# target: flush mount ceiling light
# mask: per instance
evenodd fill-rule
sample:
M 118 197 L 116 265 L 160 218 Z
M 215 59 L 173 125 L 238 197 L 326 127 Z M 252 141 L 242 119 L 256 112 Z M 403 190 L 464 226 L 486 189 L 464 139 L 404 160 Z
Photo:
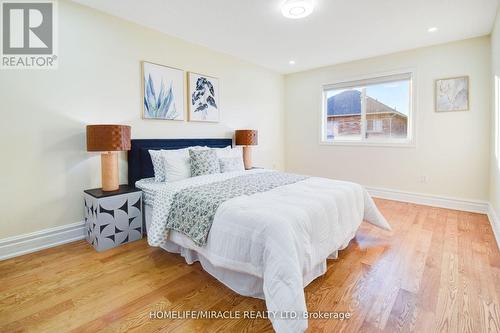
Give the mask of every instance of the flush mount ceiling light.
M 288 18 L 295 19 L 303 18 L 311 14 L 313 10 L 313 5 L 311 0 L 286 0 L 283 4 L 281 8 L 282 15 Z
M 295 60 L 290 60 L 289 63 L 291 65 L 295 65 L 296 61 L 295 63 Z
M 428 27 L 428 32 L 435 32 L 439 29 L 436 27 L 430 27 L 429 29 Z

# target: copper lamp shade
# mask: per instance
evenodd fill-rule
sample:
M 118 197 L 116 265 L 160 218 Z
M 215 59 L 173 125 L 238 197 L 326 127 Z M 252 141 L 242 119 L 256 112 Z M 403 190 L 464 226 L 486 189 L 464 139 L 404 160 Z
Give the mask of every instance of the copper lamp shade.
M 131 146 L 130 142 L 131 132 L 131 127 L 124 125 L 89 125 L 86 127 L 87 139 L 87 151 L 119 151 L 130 150 Z
M 258 143 L 258 131 L 256 130 L 236 130 L 235 133 L 235 144 L 244 146 L 257 145 Z
M 235 130 L 235 145 L 239 145 L 243 146 L 243 157 L 245 169 L 252 169 L 251 146 L 258 144 L 258 130 L 250 130 L 247 129 L 243 130 Z
M 123 125 L 88 125 L 86 129 L 87 147 L 87 151 L 94 152 L 102 152 L 101 157 L 101 161 L 102 187 L 103 191 L 114 191 L 119 189 L 118 157 L 116 151 L 130 150 L 131 146 L 130 140 L 131 136 L 131 127 Z

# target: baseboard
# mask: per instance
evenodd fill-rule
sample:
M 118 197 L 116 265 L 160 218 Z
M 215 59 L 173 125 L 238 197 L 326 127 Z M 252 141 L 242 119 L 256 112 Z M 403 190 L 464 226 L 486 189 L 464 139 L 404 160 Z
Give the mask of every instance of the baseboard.
M 371 196 L 379 198 L 397 201 L 426 205 L 436 207 L 458 210 L 472 212 L 487 214 L 489 210 L 489 206 L 488 202 L 477 201 L 473 200 L 467 200 L 440 196 L 402 191 L 371 187 L 365 187 Z
M 18 256 L 67 243 L 83 239 L 84 237 L 84 221 L 47 229 L 23 235 L 0 239 L 0 260 L 2 260 Z
M 498 248 L 499 248 L 500 251 L 500 222 L 499 218 L 491 204 L 489 204 L 488 217 L 494 233 Z

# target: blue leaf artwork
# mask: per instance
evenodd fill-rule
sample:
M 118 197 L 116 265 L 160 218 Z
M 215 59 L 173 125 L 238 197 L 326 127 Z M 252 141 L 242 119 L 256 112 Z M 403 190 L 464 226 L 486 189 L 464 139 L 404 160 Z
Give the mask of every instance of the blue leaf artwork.
M 144 118 L 153 119 L 182 120 L 184 115 L 183 108 L 183 72 L 174 68 L 143 62 L 144 84 Z
M 219 121 L 218 95 L 218 79 L 193 73 L 189 73 L 190 91 L 190 120 L 201 121 Z

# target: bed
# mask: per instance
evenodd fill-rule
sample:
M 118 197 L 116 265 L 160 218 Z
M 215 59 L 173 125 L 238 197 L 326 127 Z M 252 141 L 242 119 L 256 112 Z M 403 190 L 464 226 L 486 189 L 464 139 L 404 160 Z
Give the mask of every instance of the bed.
M 355 183 L 280 173 L 272 170 L 258 169 L 200 176 L 169 183 L 155 183 L 153 168 L 148 149 L 178 149 L 196 146 L 207 146 L 213 148 L 221 148 L 232 145 L 232 139 L 142 139 L 133 141 L 128 157 L 129 171 L 129 184 L 134 184 L 143 190 L 144 214 L 149 244 L 183 256 L 188 264 L 198 261 L 206 271 L 228 287 L 241 295 L 264 299 L 275 332 L 304 332 L 307 328 L 307 311 L 303 289 L 312 281 L 326 272 L 326 259 L 336 257 L 338 252 L 347 246 L 363 220 L 390 231 L 390 227 L 364 188 Z M 177 209 L 173 200 L 176 194 L 195 188 L 204 189 L 228 183 L 233 187 L 241 181 L 247 181 L 245 187 L 267 178 L 281 181 L 280 185 L 268 190 L 253 192 L 226 200 L 216 209 L 210 229 L 203 242 L 189 236 L 184 230 L 166 228 L 166 218 L 171 210 Z

